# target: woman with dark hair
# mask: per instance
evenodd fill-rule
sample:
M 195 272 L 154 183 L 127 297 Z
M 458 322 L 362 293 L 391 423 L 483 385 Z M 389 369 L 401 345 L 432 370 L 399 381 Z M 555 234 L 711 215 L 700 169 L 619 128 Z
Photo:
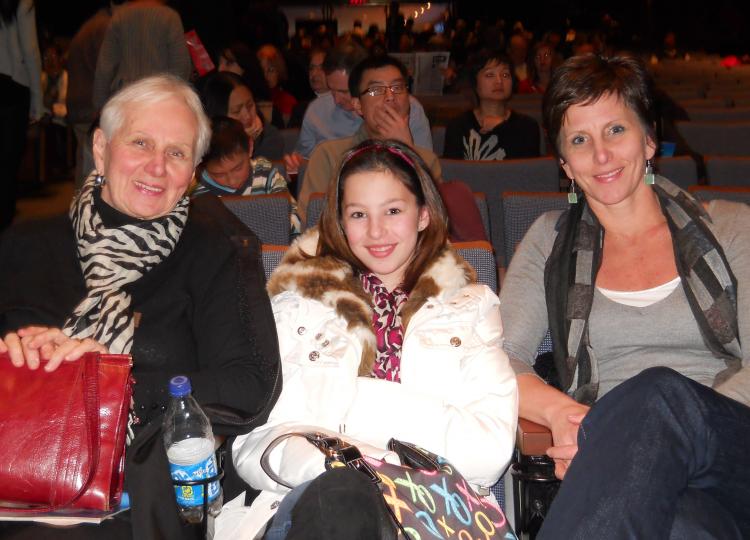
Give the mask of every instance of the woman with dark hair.
M 12 222 L 15 212 L 17 193 L 17 179 L 26 140 L 26 130 L 29 120 L 38 120 L 43 114 L 41 83 L 41 62 L 36 31 L 35 12 L 33 0 L 0 0 L 0 96 L 0 168 L 3 172 L 0 178 L 0 232 Z
M 551 46 L 544 42 L 539 42 L 534 45 L 531 51 L 527 64 L 529 67 L 529 77 L 519 82 L 517 92 L 520 94 L 543 94 L 547 87 L 551 78 L 553 68 L 554 52 Z
M 308 231 L 289 251 L 268 282 L 283 362 L 284 386 L 280 399 L 267 424 L 235 442 L 232 457 L 241 476 L 262 493 L 249 508 L 231 508 L 221 519 L 216 532 L 228 537 L 252 537 L 269 519 L 288 490 L 271 479 L 261 467 L 260 457 L 273 440 L 285 433 L 307 429 L 344 438 L 374 458 L 389 456 L 385 443 L 392 437 L 402 438 L 444 457 L 456 466 L 476 490 L 494 484 L 508 463 L 515 435 L 516 413 L 516 384 L 501 345 L 502 335 L 498 299 L 486 286 L 476 284 L 473 269 L 448 245 L 446 213 L 428 168 L 415 152 L 400 142 L 366 140 L 347 153 L 328 195 L 319 230 Z M 324 471 L 323 457 L 317 449 L 284 442 L 271 452 L 269 459 L 280 476 L 295 486 L 311 480 Z M 289 514 L 281 512 L 271 527 L 288 527 Z M 375 538 L 371 530 L 350 538 Z M 291 517 L 291 529 L 305 526 Z M 357 513 L 372 514 L 374 508 L 359 508 Z M 348 515 L 342 524 L 357 519 Z
M 506 329 L 504 347 L 516 371 L 520 396 L 520 416 L 551 428 L 554 445 L 546 453 L 555 460 L 556 475 L 565 478 L 539 538 L 694 538 L 750 538 L 750 468 L 745 466 L 750 439 L 750 370 L 745 359 L 750 341 L 750 209 L 742 204 L 714 200 L 704 207 L 689 194 L 652 171 L 656 147 L 651 79 L 643 65 L 633 58 L 573 57 L 556 69 L 544 98 L 543 115 L 552 147 L 571 183 L 569 211 L 543 214 L 531 227 L 512 260 L 502 288 L 503 317 Z M 555 374 L 551 385 L 536 376 L 532 367 L 536 350 L 549 328 L 552 337 Z
M 200 96 L 208 116 L 212 118 L 216 116 L 227 116 L 241 122 L 247 134 L 254 142 L 253 156 L 262 156 L 271 160 L 281 160 L 284 152 L 284 144 L 283 139 L 277 128 L 265 122 L 259 113 L 252 90 L 240 76 L 232 72 L 219 72 L 209 75 L 200 86 Z
M 512 61 L 503 53 L 484 50 L 476 61 L 473 77 L 475 94 L 478 100 L 478 106 L 456 118 L 447 126 L 443 156 L 447 158 L 471 160 L 498 160 L 539 156 L 539 127 L 536 121 L 530 117 L 513 111 L 508 104 L 512 96 L 513 82 Z

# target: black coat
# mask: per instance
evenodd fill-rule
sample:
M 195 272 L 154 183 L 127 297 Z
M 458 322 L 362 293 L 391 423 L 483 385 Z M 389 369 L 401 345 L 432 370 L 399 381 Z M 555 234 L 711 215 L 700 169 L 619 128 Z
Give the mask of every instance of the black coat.
M 272 312 L 266 291 L 258 239 L 212 195 L 193 201 L 181 238 L 172 253 L 146 275 L 128 286 L 133 311 L 139 314 L 132 347 L 135 410 L 141 421 L 134 444 L 129 448 L 126 475 L 127 488 L 131 495 L 135 538 L 180 538 L 177 515 L 161 440 L 161 413 L 168 403 L 167 384 L 172 375 L 185 374 L 190 377 L 195 398 L 210 412 L 216 433 L 229 436 L 246 432 L 264 423 L 281 389 L 278 346 Z M 0 335 L 32 323 L 60 327 L 85 293 L 85 284 L 78 260 L 71 224 L 67 215 L 10 228 L 0 240 Z M 95 203 L 106 225 L 112 226 L 132 220 L 97 199 Z

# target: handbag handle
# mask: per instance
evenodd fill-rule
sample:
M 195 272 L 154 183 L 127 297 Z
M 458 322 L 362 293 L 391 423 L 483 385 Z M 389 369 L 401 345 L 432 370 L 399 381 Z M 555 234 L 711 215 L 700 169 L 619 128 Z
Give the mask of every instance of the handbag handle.
M 78 361 L 82 364 L 81 369 L 83 377 L 83 396 L 85 415 L 87 442 L 90 453 L 89 466 L 84 481 L 78 491 L 67 500 L 60 504 L 41 505 L 28 508 L 9 507 L 0 505 L 0 510 L 15 513 L 29 514 L 50 512 L 71 505 L 84 494 L 92 482 L 98 467 L 100 448 L 100 439 L 99 435 L 100 429 L 98 371 L 99 355 L 85 355 Z

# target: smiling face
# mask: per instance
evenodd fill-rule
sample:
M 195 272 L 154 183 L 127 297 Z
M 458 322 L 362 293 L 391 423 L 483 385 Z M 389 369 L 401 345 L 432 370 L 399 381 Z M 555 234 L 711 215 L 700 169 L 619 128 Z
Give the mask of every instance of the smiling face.
M 648 196 L 651 190 L 643 182 L 646 160 L 654 157 L 656 145 L 654 141 L 647 135 L 636 113 L 614 94 L 606 94 L 597 101 L 586 105 L 572 105 L 565 114 L 559 136 L 559 148 L 562 156 L 561 163 L 568 177 L 575 180 L 586 195 L 593 208 L 637 202 L 639 197 Z
M 512 94 L 512 78 L 511 69 L 509 65 L 490 60 L 477 74 L 476 89 L 479 100 L 484 100 L 505 101 L 509 100 Z
M 341 216 L 342 226 L 351 250 L 367 269 L 376 275 L 388 289 L 392 290 L 401 284 L 408 266 L 413 258 L 419 232 L 429 225 L 429 214 L 427 208 L 418 206 L 416 196 L 397 178 L 388 170 L 355 173 L 346 178 L 341 205 Z
M 118 211 L 133 217 L 151 219 L 165 215 L 170 212 L 185 193 L 194 172 L 194 149 L 197 137 L 197 121 L 194 114 L 184 101 L 176 98 L 149 104 L 133 103 L 125 107 L 123 123 L 108 141 L 101 128 L 95 131 L 93 148 L 96 167 L 107 179 L 101 191 L 103 200 Z

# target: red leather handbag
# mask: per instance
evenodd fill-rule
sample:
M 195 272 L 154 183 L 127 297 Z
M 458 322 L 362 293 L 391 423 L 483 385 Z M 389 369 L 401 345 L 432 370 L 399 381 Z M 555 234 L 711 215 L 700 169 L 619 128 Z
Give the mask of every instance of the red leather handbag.
M 88 353 L 78 361 L 64 362 L 53 372 L 14 367 L 7 353 L 0 356 L 0 499 L 3 511 L 16 511 L 20 513 L 48 512 L 63 509 L 79 509 L 108 511 L 119 505 L 122 489 L 128 412 L 132 395 L 131 356 Z

